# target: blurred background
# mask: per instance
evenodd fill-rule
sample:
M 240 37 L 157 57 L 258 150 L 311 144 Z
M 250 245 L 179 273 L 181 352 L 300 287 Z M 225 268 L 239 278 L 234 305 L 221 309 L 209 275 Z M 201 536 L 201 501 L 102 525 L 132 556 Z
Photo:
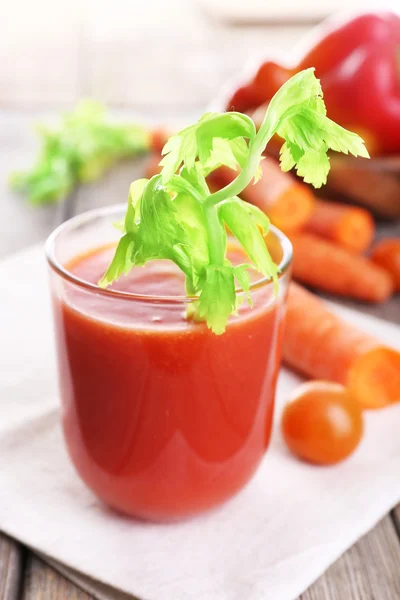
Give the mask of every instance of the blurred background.
M 9 175 L 16 170 L 31 168 L 38 154 L 39 142 L 34 126 L 39 122 L 51 126 L 59 122 L 61 113 L 73 109 L 82 98 L 90 98 L 105 104 L 112 118 L 124 119 L 153 127 L 160 125 L 171 130 L 198 117 L 209 107 L 223 110 L 231 91 L 251 78 L 263 60 L 272 58 L 279 63 L 294 61 L 314 27 L 337 10 L 356 11 L 384 5 L 362 0 L 176 0 L 4 0 L 0 5 L 0 258 L 42 241 L 63 220 L 90 208 L 125 201 L 129 183 L 146 170 L 148 157 L 136 157 L 120 162 L 94 182 L 80 185 L 60 201 L 32 204 L 25 195 L 10 188 Z M 368 206 L 361 222 L 355 212 L 356 225 L 370 221 L 371 240 L 359 253 L 369 256 L 377 241 L 389 238 L 396 239 L 399 257 L 400 210 L 400 126 L 398 153 L 372 160 L 372 184 L 356 171 L 346 182 L 355 189 L 363 180 L 372 191 L 386 190 L 392 210 L 391 215 L 370 215 Z M 295 277 L 324 296 L 390 321 L 399 321 L 399 258 L 397 264 L 397 289 L 393 286 L 374 298 L 355 298 L 352 286 L 345 283 L 346 289 L 331 290 L 329 277 L 318 284 Z M 385 3 L 385 7 L 399 10 L 400 0 Z M 338 569 L 332 576 L 339 580 L 344 577 Z M 374 287 L 367 279 L 367 294 Z M 295 194 L 305 195 L 291 184 Z M 307 274 L 319 270 L 307 266 Z M 336 268 L 330 267 L 324 273 L 329 275 Z M 366 545 L 365 556 L 373 554 Z M 396 583 L 397 574 L 387 579 Z M 350 202 L 346 197 L 334 198 L 341 201 Z M 361 271 L 355 261 L 354 273 Z M 345 561 L 343 570 L 351 572 Z M 354 258 L 350 247 L 349 262 Z
M 129 107 L 146 114 L 152 111 L 175 115 L 178 111 L 201 110 L 214 98 L 222 84 L 237 74 L 251 57 L 266 55 L 271 48 L 278 53 L 290 51 L 308 29 L 334 10 L 365 7 L 367 2 L 338 0 L 282 0 L 276 3 L 269 0 L 155 0 L 138 1 L 50 0 L 1 2 L 0 15 L 2 26 L 0 41 L 0 108 L 5 109 L 37 110 L 67 107 L 83 96 L 90 96 L 116 107 Z
M 33 130 L 36 123 L 54 124 L 65 110 L 71 110 L 81 98 L 91 98 L 105 104 L 112 115 L 146 124 L 162 124 L 172 129 L 197 117 L 209 106 L 223 110 L 230 91 L 249 77 L 265 58 L 273 58 L 280 63 L 294 61 L 314 27 L 336 10 L 355 11 L 377 5 L 359 0 L 304 0 L 300 2 L 296 0 L 153 0 L 139 1 L 49 0 L 1 2 L 0 71 L 0 182 L 2 227 L 0 233 L 0 257 L 45 238 L 54 225 L 71 214 L 102 204 L 124 200 L 128 183 L 143 172 L 144 163 L 139 160 L 119 166 L 100 181 L 88 186 L 81 186 L 66 210 L 52 204 L 34 207 L 22 195 L 10 190 L 8 180 L 10 173 L 16 170 L 29 168 L 37 155 L 39 144 Z M 393 223 L 385 221 L 377 235 L 393 235 Z M 396 8 L 396 1 L 387 5 Z

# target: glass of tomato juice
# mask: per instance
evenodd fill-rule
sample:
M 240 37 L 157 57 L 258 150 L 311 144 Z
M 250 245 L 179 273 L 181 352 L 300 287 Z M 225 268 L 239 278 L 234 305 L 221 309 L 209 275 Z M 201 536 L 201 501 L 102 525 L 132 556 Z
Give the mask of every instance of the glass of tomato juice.
M 111 225 L 122 219 L 126 206 L 115 206 L 87 212 L 64 223 L 47 240 L 46 251 L 50 267 L 64 436 L 72 462 L 83 481 L 103 501 L 115 509 L 135 517 L 159 521 L 186 517 L 211 508 L 228 499 L 246 484 L 258 466 L 268 446 L 271 430 L 276 382 L 279 369 L 286 294 L 290 276 L 291 244 L 274 226 L 266 238 L 272 255 L 281 268 L 279 291 L 277 296 L 270 281 L 260 279 L 251 283 L 252 309 L 244 300 L 221 336 L 213 334 L 204 323 L 187 318 L 193 300 L 185 296 L 183 274 L 169 261 L 151 261 L 144 267 L 134 267 L 128 276 L 123 276 L 107 290 L 96 285 L 111 260 L 119 232 Z

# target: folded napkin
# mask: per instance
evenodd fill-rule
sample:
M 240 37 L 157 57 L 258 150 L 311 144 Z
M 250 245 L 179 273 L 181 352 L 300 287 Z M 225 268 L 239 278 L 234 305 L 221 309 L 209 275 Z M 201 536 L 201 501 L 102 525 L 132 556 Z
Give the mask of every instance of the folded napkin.
M 67 457 L 60 429 L 50 304 L 43 249 L 35 247 L 5 261 L 0 266 L 0 399 L 0 529 L 76 572 L 70 575 L 79 581 L 80 573 L 144 600 L 266 600 L 293 600 L 305 589 L 347 548 L 378 521 L 400 498 L 400 405 L 366 414 L 366 435 L 358 451 L 342 465 L 329 468 L 318 468 L 301 463 L 287 453 L 276 426 L 270 448 L 254 479 L 241 493 L 223 507 L 198 518 L 174 525 L 146 524 L 120 516 L 102 505 L 78 479 Z M 337 306 L 340 313 L 392 345 L 400 345 L 400 328 Z M 299 381 L 294 375 L 282 370 L 279 384 L 278 405 Z M 98 584 L 87 582 L 94 590 Z

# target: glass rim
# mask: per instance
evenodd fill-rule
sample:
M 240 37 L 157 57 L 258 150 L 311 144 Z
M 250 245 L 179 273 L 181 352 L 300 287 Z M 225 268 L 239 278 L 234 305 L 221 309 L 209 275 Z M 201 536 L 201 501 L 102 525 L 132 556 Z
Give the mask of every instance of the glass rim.
M 126 209 L 126 203 L 115 204 L 86 211 L 67 220 L 57 227 L 48 237 L 45 243 L 45 253 L 48 264 L 55 273 L 65 280 L 79 287 L 94 293 L 106 296 L 110 298 L 117 298 L 132 301 L 174 303 L 187 303 L 198 299 L 197 296 L 174 295 L 170 296 L 134 293 L 107 288 L 101 288 L 97 285 L 80 278 L 69 271 L 57 259 L 55 255 L 55 247 L 57 238 L 62 234 L 88 223 L 95 218 L 111 216 L 120 212 L 124 213 Z M 281 232 L 278 228 L 271 224 L 269 229 L 276 237 L 282 251 L 282 258 L 278 266 L 280 271 L 277 278 L 280 279 L 285 275 L 292 261 L 293 251 L 292 244 L 285 234 Z M 262 277 L 251 284 L 250 292 L 266 286 L 273 286 L 273 281 L 267 277 Z M 243 290 L 237 287 L 236 292 L 240 294 L 244 294 Z

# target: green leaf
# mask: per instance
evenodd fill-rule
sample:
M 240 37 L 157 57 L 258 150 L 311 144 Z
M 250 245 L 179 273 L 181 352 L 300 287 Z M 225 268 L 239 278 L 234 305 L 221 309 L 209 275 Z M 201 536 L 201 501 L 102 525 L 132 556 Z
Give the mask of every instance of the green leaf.
M 204 176 L 201 170 L 199 163 L 196 163 L 196 168 L 189 171 L 185 168 L 182 168 L 179 174 L 181 178 L 187 180 L 197 192 L 198 196 L 205 199 L 209 196 L 210 192 Z
M 250 305 L 252 308 L 253 304 L 250 292 L 250 288 L 251 284 L 250 277 L 248 271 L 250 267 L 251 269 L 253 265 L 243 264 L 233 267 L 234 275 L 245 294 L 249 305 Z
M 188 148 L 194 149 L 196 143 L 195 132 L 195 126 L 181 131 L 180 133 L 170 138 L 162 150 L 163 157 L 159 165 L 163 167 L 161 175 L 163 183 L 165 184 L 169 182 L 173 176 L 178 170 L 185 158 L 191 165 L 193 161 L 193 155 L 189 153 L 189 156 L 185 157 L 185 149 Z
M 257 269 L 265 276 L 276 280 L 278 271 L 277 267 L 272 260 L 265 243 L 264 239 L 259 230 L 251 209 L 249 210 L 247 204 L 238 198 L 232 198 L 221 203 L 218 207 L 219 218 L 223 221 L 240 243 L 248 256 L 253 262 Z
M 196 129 L 196 136 L 198 149 L 199 159 L 201 163 L 205 164 L 210 156 L 214 146 L 215 140 L 219 138 L 226 140 L 232 140 L 236 138 L 246 138 L 253 139 L 256 133 L 255 126 L 252 120 L 246 115 L 240 113 L 230 112 L 220 114 L 216 113 L 210 113 L 207 118 L 200 121 Z
M 148 151 L 150 147 L 150 134 L 147 129 L 139 125 L 113 123 L 109 120 L 105 107 L 89 100 L 78 104 L 74 110 L 64 115 L 58 127 L 51 131 L 42 126 L 37 128 L 41 144 L 40 152 L 35 164 L 29 171 L 11 176 L 10 185 L 15 189 L 27 195 L 31 203 L 40 204 L 55 202 L 66 197 L 79 182 L 86 183 L 97 179 L 119 159 Z
M 137 232 L 134 264 L 144 264 L 149 260 L 167 258 L 176 263 L 179 267 L 194 284 L 198 281 L 200 272 L 208 263 L 207 231 L 203 211 L 198 199 L 184 193 L 180 193 L 173 197 L 167 191 L 163 185 L 160 175 L 156 175 L 147 184 L 141 197 L 140 206 L 140 221 L 137 225 Z
M 261 165 L 262 160 L 266 159 L 264 158 L 266 157 L 261 157 L 257 168 L 253 179 L 253 184 L 256 184 L 261 178 L 263 174 L 262 168 Z
M 176 194 L 183 193 L 196 199 L 200 203 L 206 196 L 203 190 L 196 181 L 194 186 L 190 179 L 184 177 L 180 174 L 181 175 L 173 175 L 171 179 L 168 182 L 166 186 L 169 192 L 178 193 Z M 192 172 L 198 172 L 193 170 Z
M 99 287 L 104 288 L 108 287 L 113 282 L 119 278 L 123 274 L 127 274 L 130 270 L 134 263 L 132 258 L 135 246 L 135 237 L 131 234 L 126 234 L 120 239 L 111 263 L 106 272 L 98 283 Z
M 286 141 L 281 150 L 281 164 L 282 170 L 287 171 L 296 166 L 298 176 L 303 177 L 304 181 L 311 184 L 317 188 L 326 182 L 330 166 L 327 154 L 329 149 L 368 158 L 369 156 L 362 139 L 356 134 L 348 131 L 336 124 L 326 116 L 326 110 L 319 80 L 315 78 L 314 69 L 308 69 L 297 74 L 284 84 L 271 101 L 266 118 L 266 122 L 270 122 L 270 135 L 276 133 Z
M 162 152 L 163 158 L 160 164 L 163 168 L 162 173 L 162 182 L 167 185 L 182 164 L 190 171 L 194 168 L 197 156 L 201 166 L 205 168 L 213 153 L 212 163 L 216 163 L 222 156 L 224 161 L 229 153 L 229 162 L 244 162 L 247 157 L 244 138 L 253 139 L 256 134 L 255 125 L 249 116 L 239 113 L 229 112 L 220 114 L 216 113 L 207 113 L 195 125 L 188 127 L 169 139 Z M 242 138 L 242 142 L 234 143 L 230 146 L 216 140 L 232 141 Z
M 185 194 L 178 194 L 174 199 L 173 203 L 176 209 L 176 219 L 184 232 L 184 236 L 182 240 L 190 254 L 194 270 L 198 273 L 209 263 L 209 246 L 206 219 L 201 206 L 194 198 Z
M 229 141 L 229 145 L 239 167 L 242 168 L 245 166 L 249 158 L 249 147 L 247 143 L 244 139 L 239 137 Z
M 130 233 L 135 233 L 137 229 L 137 222 L 140 217 L 140 209 L 141 199 L 145 188 L 149 180 L 147 179 L 140 179 L 131 183 L 129 191 L 128 204 L 127 210 L 124 222 L 124 226 L 125 232 Z
M 270 221 L 268 217 L 261 209 L 254 205 L 248 203 L 241 200 L 243 205 L 252 217 L 258 226 L 261 228 L 263 235 L 265 235 L 268 233 L 270 225 Z
M 171 242 L 176 243 L 181 242 L 184 233 L 176 218 L 177 209 L 172 198 L 163 185 L 161 175 L 155 175 L 149 181 L 144 189 L 141 199 L 140 208 L 140 228 L 143 239 L 152 246 L 166 247 L 171 246 Z
M 289 112 L 297 114 L 299 107 L 309 106 L 322 114 L 326 114 L 322 90 L 320 82 L 314 75 L 314 68 L 309 68 L 296 74 L 285 83 L 272 98 L 267 109 L 265 120 L 272 125 L 272 130 L 276 127 L 282 119 L 287 117 Z
M 297 162 L 296 169 L 299 176 L 303 178 L 306 183 L 310 183 L 317 189 L 326 183 L 328 174 L 330 169 L 330 165 L 329 158 L 327 154 L 328 147 L 326 145 L 317 150 L 310 150 L 304 153 L 302 157 Z
M 221 138 L 214 138 L 212 149 L 207 159 L 204 163 L 204 172 L 208 174 L 217 168 L 223 165 L 235 170 L 237 169 L 238 163 L 232 148 L 230 140 L 225 140 Z M 242 139 L 247 149 L 247 144 L 243 138 L 237 138 Z
M 249 148 L 244 138 L 237 138 L 233 140 L 227 140 L 220 138 L 215 138 L 213 142 L 213 147 L 210 155 L 202 168 L 202 172 L 206 175 L 223 165 L 235 170 L 239 167 L 243 167 L 248 159 L 249 153 Z
M 236 310 L 236 297 L 234 281 L 234 272 L 232 267 L 226 266 L 218 267 L 211 265 L 206 268 L 203 284 L 199 299 L 195 318 L 204 319 L 211 330 L 218 335 L 224 333 L 229 316 Z

